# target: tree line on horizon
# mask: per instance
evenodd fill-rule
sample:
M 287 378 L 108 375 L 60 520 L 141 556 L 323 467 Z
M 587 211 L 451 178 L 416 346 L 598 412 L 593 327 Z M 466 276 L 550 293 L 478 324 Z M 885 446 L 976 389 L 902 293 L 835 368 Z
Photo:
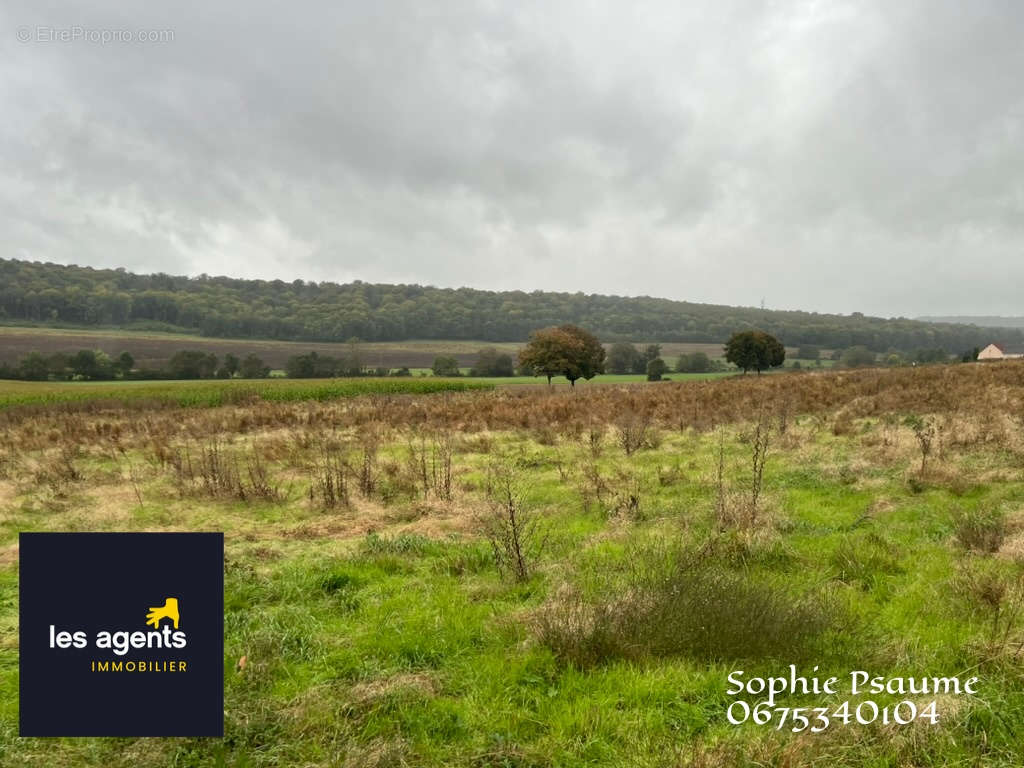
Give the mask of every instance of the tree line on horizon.
M 191 278 L 164 274 L 138 275 L 119 269 L 99 269 L 0 258 L 0 322 L 72 327 L 104 327 L 194 333 L 209 337 L 334 342 L 356 337 L 368 341 L 397 341 L 413 339 L 525 341 L 536 328 L 571 324 L 587 328 L 607 342 L 632 341 L 724 343 L 737 330 L 761 330 L 792 345 L 804 344 L 843 349 L 859 345 L 880 353 L 893 349 L 941 348 L 951 354 L 996 340 L 1024 344 L 1024 330 L 989 329 L 966 325 L 926 323 L 905 318 L 885 319 L 855 314 L 843 315 L 711 305 L 646 297 L 623 297 L 568 293 L 445 289 L 428 286 L 241 279 L 203 275 Z
M 553 377 L 563 376 L 572 383 L 601 374 L 645 374 L 648 381 L 663 381 L 671 371 L 684 374 L 726 372 L 731 369 L 760 371 L 782 366 L 786 357 L 785 347 L 774 337 L 759 330 L 735 332 L 723 347 L 723 359 L 711 358 L 701 351 L 680 354 L 672 368 L 662 357 L 660 344 L 636 345 L 622 341 L 610 345 L 608 349 L 590 332 L 570 324 L 533 331 L 527 345 L 514 357 L 493 347 L 481 348 L 467 376 L 478 377 L 547 376 L 549 385 Z M 240 358 L 228 352 L 222 362 L 215 353 L 187 349 L 177 351 L 161 368 L 136 368 L 134 357 L 128 350 L 113 358 L 102 350 L 82 349 L 72 354 L 60 352 L 48 355 L 33 350 L 13 365 L 0 362 L 0 378 L 33 381 L 124 380 L 253 379 L 270 377 L 271 368 L 255 353 Z M 385 377 L 413 375 L 409 368 L 370 367 L 365 363 L 360 340 L 350 338 L 346 351 L 338 356 L 322 355 L 314 351 L 288 357 L 283 374 L 289 378 Z M 879 355 L 861 345 L 833 351 L 830 361 L 843 368 L 883 366 L 890 367 L 972 361 L 978 358 L 979 347 L 952 356 L 940 348 L 920 349 L 908 354 L 892 350 Z M 435 377 L 458 377 L 463 375 L 458 359 L 452 355 L 437 355 L 430 370 Z M 790 368 L 801 369 L 801 360 L 821 367 L 822 351 L 814 345 L 801 345 Z
M 242 358 L 228 352 L 221 361 L 214 353 L 186 349 L 178 351 L 161 368 L 136 368 L 134 356 L 128 351 L 121 352 L 116 358 L 99 349 L 81 349 L 71 355 L 61 352 L 46 355 L 34 350 L 20 358 L 16 364 L 0 363 L 0 378 L 31 381 L 66 381 L 157 380 L 228 379 L 233 378 L 256 379 L 270 377 L 271 369 L 256 354 L 250 354 Z

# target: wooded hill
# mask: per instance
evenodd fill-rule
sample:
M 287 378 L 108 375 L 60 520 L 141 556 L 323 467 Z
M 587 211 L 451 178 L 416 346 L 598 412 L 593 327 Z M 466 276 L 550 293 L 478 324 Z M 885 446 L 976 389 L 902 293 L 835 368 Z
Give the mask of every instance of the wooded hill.
M 647 297 L 626 297 L 546 292 L 496 291 L 385 284 L 247 280 L 202 275 L 193 278 L 163 274 L 139 275 L 125 271 L 0 259 L 0 319 L 8 323 L 42 324 L 60 327 L 111 327 L 190 332 L 212 337 L 316 341 L 342 341 L 355 337 L 368 341 L 423 339 L 523 341 L 534 328 L 570 322 L 588 328 L 605 341 L 723 342 L 735 331 L 759 327 L 789 345 L 809 344 L 833 349 L 863 345 L 875 351 L 939 348 L 955 353 L 993 341 L 1023 342 L 1024 331 L 991 330 L 967 325 L 926 323 L 905 318 L 885 319 L 853 314 L 848 316 L 692 303 Z

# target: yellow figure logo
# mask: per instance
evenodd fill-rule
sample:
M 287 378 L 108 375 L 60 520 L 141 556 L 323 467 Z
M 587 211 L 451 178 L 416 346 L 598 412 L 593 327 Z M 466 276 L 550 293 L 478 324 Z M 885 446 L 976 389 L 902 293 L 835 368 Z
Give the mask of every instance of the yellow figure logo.
M 180 617 L 177 598 L 167 597 L 163 607 L 150 607 L 147 617 L 147 624 L 152 624 L 154 628 L 159 629 L 160 620 L 164 618 L 172 619 L 174 628 L 178 629 Z

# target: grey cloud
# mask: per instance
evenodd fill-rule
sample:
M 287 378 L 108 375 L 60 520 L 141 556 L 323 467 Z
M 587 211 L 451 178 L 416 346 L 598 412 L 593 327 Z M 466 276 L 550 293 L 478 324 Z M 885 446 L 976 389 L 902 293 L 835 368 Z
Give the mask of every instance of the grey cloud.
M 8 3 L 0 14 L 0 93 L 7 113 L 0 123 L 0 214 L 9 256 L 159 271 L 265 277 L 387 281 L 658 295 L 692 300 L 887 314 L 1023 313 L 1016 288 L 1024 277 L 1024 86 L 1023 12 L 1015 2 L 719 2 L 689 4 L 497 3 L 334 2 L 311 5 L 58 3 Z M 17 42 L 18 27 L 173 29 L 173 43 Z

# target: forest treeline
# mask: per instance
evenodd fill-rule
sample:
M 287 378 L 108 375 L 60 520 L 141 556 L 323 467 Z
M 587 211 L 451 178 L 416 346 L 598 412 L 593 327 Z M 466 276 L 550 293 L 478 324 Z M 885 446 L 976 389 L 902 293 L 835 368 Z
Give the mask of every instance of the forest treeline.
M 828 348 L 862 346 L 874 351 L 941 348 L 954 353 L 996 340 L 1011 343 L 1024 342 L 1024 331 L 871 317 L 860 314 L 837 315 L 701 304 L 646 297 L 624 297 L 549 292 L 491 291 L 385 284 L 247 280 L 203 275 L 192 278 L 164 274 L 138 275 L 126 271 L 0 259 L 0 321 L 71 327 L 104 327 L 191 332 L 210 337 L 336 342 L 356 337 L 365 341 L 394 341 L 417 339 L 524 341 L 535 328 L 571 323 L 587 327 L 605 341 L 722 342 L 736 331 L 757 328 L 791 345 L 810 344 Z

